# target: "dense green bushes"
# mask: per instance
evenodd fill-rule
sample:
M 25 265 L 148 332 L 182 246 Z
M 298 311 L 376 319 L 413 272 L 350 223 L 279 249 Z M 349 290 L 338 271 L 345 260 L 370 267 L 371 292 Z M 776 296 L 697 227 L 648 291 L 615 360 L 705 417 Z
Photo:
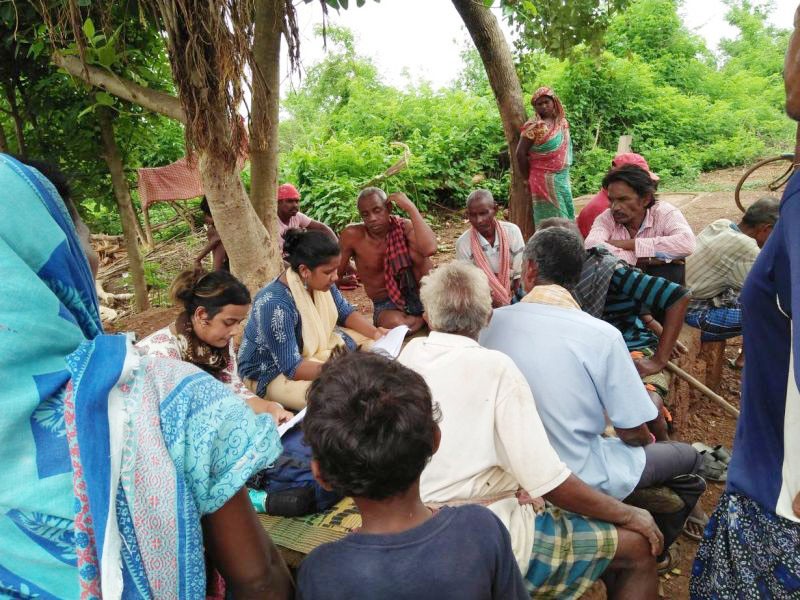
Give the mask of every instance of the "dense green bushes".
M 578 46 L 567 60 L 559 61 L 536 49 L 520 51 L 518 68 L 524 88 L 530 92 L 540 85 L 553 86 L 566 106 L 576 152 L 571 176 L 575 194 L 594 192 L 609 165 L 621 134 L 634 135 L 634 150 L 645 155 L 666 186 L 690 185 L 701 171 L 745 163 L 770 152 L 793 147 L 793 123 L 783 115 L 782 59 L 789 33 L 767 26 L 765 11 L 744 2 L 733 2 L 727 19 L 742 32 L 735 40 L 723 41 L 719 58 L 707 49 L 702 39 L 686 30 L 678 17 L 678 0 L 636 0 L 614 18 L 605 36 L 605 51 L 598 53 Z M 281 177 L 298 185 L 304 197 L 304 210 L 339 227 L 355 217 L 354 197 L 359 189 L 400 157 L 391 141 L 406 142 L 412 154 L 408 168 L 387 182 L 386 188 L 406 190 L 423 208 L 430 201 L 460 207 L 469 191 L 480 184 L 504 199 L 508 185 L 508 161 L 498 112 L 475 51 L 466 52 L 463 74 L 451 88 L 435 91 L 422 84 L 399 90 L 383 84 L 372 62 L 357 54 L 349 31 L 336 29 L 328 34 L 335 52 L 310 70 L 302 86 L 288 95 L 283 106 L 287 116 L 281 124 Z
M 601 176 L 594 160 L 585 160 L 598 154 L 598 148 L 614 151 L 619 134 L 633 134 L 635 150 L 645 155 L 667 185 L 689 185 L 699 172 L 748 162 L 769 152 L 792 147 L 794 125 L 783 113 L 782 61 L 788 34 L 765 25 L 766 14 L 748 6 L 734 6 L 727 18 L 741 30 L 737 40 L 723 41 L 720 68 L 701 40 L 686 30 L 677 16 L 677 0 L 638 0 L 614 19 L 606 35 L 607 50 L 598 56 L 579 48 L 563 63 L 540 57 L 535 60 L 540 67 L 530 88 L 545 83 L 555 88 L 565 104 L 572 127 L 577 156 L 572 176 L 576 193 L 586 193 L 596 188 Z
M 356 217 L 354 200 L 358 191 L 402 157 L 402 151 L 390 145 L 394 141 L 404 142 L 411 151 L 408 167 L 386 183 L 388 189 L 406 191 L 423 209 L 431 202 L 460 206 L 473 184 L 473 177 L 485 177 L 488 185 L 503 194 L 504 169 L 497 157 L 503 154 L 504 140 L 495 103 L 491 96 L 482 96 L 456 89 L 434 91 L 424 84 L 401 91 L 382 84 L 372 64 L 355 53 L 349 32 L 334 29 L 331 42 L 338 44 L 337 53 L 312 69 L 303 87 L 287 96 L 284 107 L 292 117 L 281 124 L 281 135 L 284 151 L 281 156 L 281 177 L 299 187 L 304 199 L 304 211 L 339 228 Z

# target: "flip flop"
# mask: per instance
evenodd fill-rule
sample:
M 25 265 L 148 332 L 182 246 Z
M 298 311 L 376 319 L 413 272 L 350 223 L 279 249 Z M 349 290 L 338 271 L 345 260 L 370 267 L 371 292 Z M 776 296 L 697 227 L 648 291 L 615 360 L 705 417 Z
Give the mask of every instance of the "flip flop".
M 740 366 L 736 364 L 736 359 L 727 359 L 727 363 L 730 368 L 735 371 L 741 371 L 743 367 Z
M 712 454 L 715 449 L 701 442 L 696 442 L 691 445 L 698 453 L 703 454 Z
M 732 457 L 731 451 L 726 448 L 721 444 L 713 447 L 712 451 L 710 453 L 714 458 L 728 466 Z
M 689 530 L 686 525 L 690 524 L 697 525 L 701 530 L 703 532 L 709 521 L 708 515 L 703 515 L 703 518 L 693 516 L 689 516 L 686 521 L 684 528 L 682 532 L 686 537 L 696 541 L 701 541 L 703 536 L 701 532 L 699 535 Z
M 724 463 L 714 458 L 713 455 L 706 453 L 702 453 L 705 459 L 697 474 L 708 481 L 717 482 L 727 482 L 727 465 Z
M 671 548 L 668 548 L 665 553 L 666 556 L 661 560 L 657 562 L 657 571 L 659 575 L 662 575 L 669 572 L 673 567 L 674 559 Z

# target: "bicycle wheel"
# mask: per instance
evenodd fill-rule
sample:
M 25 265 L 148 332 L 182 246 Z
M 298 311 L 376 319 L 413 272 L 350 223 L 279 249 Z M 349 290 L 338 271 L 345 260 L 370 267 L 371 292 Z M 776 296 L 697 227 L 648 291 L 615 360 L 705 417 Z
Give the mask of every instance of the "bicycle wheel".
M 736 205 L 742 212 L 746 211 L 741 192 L 758 191 L 768 194 L 773 194 L 780 191 L 786 184 L 794 171 L 794 154 L 786 153 L 781 155 L 768 158 L 758 162 L 745 172 L 737 184 L 734 193 Z

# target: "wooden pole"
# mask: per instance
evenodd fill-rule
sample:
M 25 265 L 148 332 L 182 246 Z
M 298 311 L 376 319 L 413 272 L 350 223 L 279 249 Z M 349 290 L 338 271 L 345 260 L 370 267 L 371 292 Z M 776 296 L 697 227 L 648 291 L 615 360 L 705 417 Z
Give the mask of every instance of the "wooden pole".
M 738 418 L 740 411 L 691 375 L 686 372 L 671 362 L 667 362 L 666 368 L 670 371 L 684 380 L 693 388 L 699 391 L 707 397 L 713 400 L 718 404 L 729 414 Z
M 149 216 L 149 208 L 142 207 L 142 217 L 144 232 L 146 239 L 144 244 L 146 249 L 150 250 L 154 247 L 154 243 L 153 232 Z
M 144 272 L 143 261 L 138 247 L 135 223 L 136 218 L 127 181 L 124 174 L 124 167 L 121 155 L 115 139 L 113 122 L 114 116 L 110 108 L 102 106 L 97 108 L 97 114 L 103 148 L 103 156 L 107 164 L 111 175 L 113 188 L 119 211 L 129 263 L 131 277 L 134 288 L 137 312 L 149 309 L 149 297 Z
M 630 153 L 632 148 L 632 135 L 621 135 L 618 141 L 617 154 Z

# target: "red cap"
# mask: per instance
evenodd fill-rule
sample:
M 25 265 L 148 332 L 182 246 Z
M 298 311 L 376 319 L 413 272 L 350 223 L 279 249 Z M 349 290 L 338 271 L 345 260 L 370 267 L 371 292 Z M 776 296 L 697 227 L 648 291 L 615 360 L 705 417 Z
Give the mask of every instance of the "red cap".
M 290 183 L 286 183 L 279 186 L 278 191 L 278 201 L 284 200 L 288 200 L 293 199 L 300 200 L 300 195 L 298 190 Z
M 622 153 L 616 155 L 612 161 L 612 168 L 618 168 L 625 165 L 635 165 L 640 167 L 649 173 L 652 180 L 656 182 L 660 180 L 660 177 L 654 173 L 650 171 L 649 166 L 645 158 L 636 153 Z

